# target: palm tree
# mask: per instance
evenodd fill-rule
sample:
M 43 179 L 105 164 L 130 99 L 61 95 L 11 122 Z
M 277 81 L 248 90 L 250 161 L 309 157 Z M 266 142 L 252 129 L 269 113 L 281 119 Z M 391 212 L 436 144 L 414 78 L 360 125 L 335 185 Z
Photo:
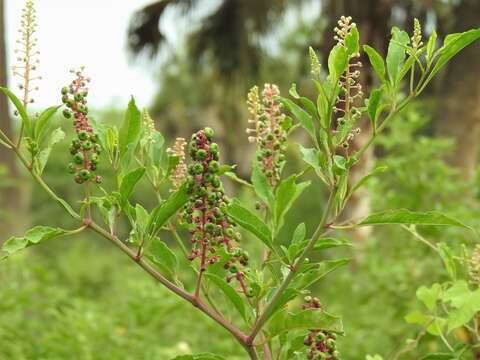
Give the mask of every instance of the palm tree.
M 0 211 L 8 214 L 0 214 L 0 225 L 2 229 L 12 229 L 9 227 L 13 212 L 18 208 L 18 191 L 10 185 L 15 182 L 7 180 L 8 184 L 0 184 Z M 0 86 L 7 86 L 7 73 L 5 28 L 5 5 L 3 0 L 0 0 Z M 17 175 L 14 156 L 13 152 L 0 145 L 0 165 L 4 165 L 9 179 Z M 12 135 L 12 128 L 6 96 L 0 95 L 0 126 L 8 137 Z M 4 176 L 3 179 L 8 178 Z

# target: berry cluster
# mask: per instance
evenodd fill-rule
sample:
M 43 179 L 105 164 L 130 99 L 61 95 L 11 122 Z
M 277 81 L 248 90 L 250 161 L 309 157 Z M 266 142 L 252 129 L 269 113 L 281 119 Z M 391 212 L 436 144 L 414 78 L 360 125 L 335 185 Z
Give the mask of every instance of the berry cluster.
M 278 100 L 280 92 L 276 85 L 269 84 L 265 84 L 261 99 L 258 92 L 258 87 L 254 87 L 249 91 L 247 103 L 250 115 L 249 123 L 254 124 L 255 128 L 246 129 L 248 134 L 255 134 L 255 136 L 249 136 L 249 142 L 257 142 L 259 147 L 257 159 L 261 165 L 262 172 L 266 175 L 271 186 L 276 186 L 280 179 L 280 174 L 285 162 L 286 142 L 288 127 L 285 120 L 285 116 L 282 112 L 282 105 Z
M 101 149 L 98 143 L 98 136 L 89 124 L 87 101 L 88 89 L 86 86 L 90 79 L 84 76 L 82 67 L 79 71 L 70 70 L 77 76 L 68 87 L 61 88 L 62 102 L 68 107 L 63 112 L 64 117 L 68 119 L 73 118 L 73 122 L 77 137 L 71 142 L 70 151 L 73 157 L 73 162 L 69 164 L 69 171 L 75 175 L 75 181 L 80 184 L 89 181 L 100 183 L 102 180 L 101 176 L 95 175 Z
M 318 360 L 340 360 L 340 354 L 336 348 L 336 334 L 319 329 L 314 329 L 304 338 L 304 345 L 309 347 L 307 354 L 307 359 Z M 303 309 L 321 309 L 322 306 L 319 300 L 315 297 L 307 296 L 305 299 L 305 304 L 303 305 Z
M 248 265 L 248 255 L 233 243 L 240 241 L 240 234 L 235 229 L 236 224 L 227 216 L 226 209 L 228 202 L 219 175 L 220 170 L 218 145 L 212 141 L 214 133 L 212 129 L 206 128 L 193 134 L 188 146 L 188 152 L 193 162 L 188 166 L 186 182 L 188 191 L 191 196 L 190 200 L 185 207 L 183 213 L 183 219 L 188 225 L 192 238 L 192 248 L 189 260 L 200 258 L 200 272 L 205 271 L 206 265 L 218 262 L 220 258 L 218 251 L 223 247 L 229 255 L 229 259 L 223 266 L 235 275 L 239 272 L 239 265 Z
M 340 94 L 337 99 L 337 105 L 334 109 L 334 113 L 340 113 L 338 120 L 338 127 L 344 126 L 347 121 L 356 121 L 361 115 L 361 111 L 356 105 L 363 96 L 362 87 L 359 80 L 361 74 L 359 69 L 363 65 L 358 59 L 360 56 L 359 52 L 349 55 L 348 64 L 346 70 L 340 79 Z M 333 37 L 340 45 L 345 46 L 345 40 L 356 26 L 351 17 L 342 16 L 338 22 L 338 27 L 333 28 L 336 35 Z M 348 150 L 349 144 L 361 130 L 358 128 L 349 132 L 341 145 Z

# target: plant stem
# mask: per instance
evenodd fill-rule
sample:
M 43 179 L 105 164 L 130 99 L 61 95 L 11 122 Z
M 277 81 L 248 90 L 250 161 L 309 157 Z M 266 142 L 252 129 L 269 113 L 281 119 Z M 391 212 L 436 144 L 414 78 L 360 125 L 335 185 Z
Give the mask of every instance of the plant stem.
M 266 305 L 263 311 L 257 320 L 250 334 L 247 339 L 247 344 L 252 344 L 255 338 L 262 328 L 262 327 L 269 318 L 279 299 L 293 279 L 298 269 L 304 261 L 309 251 L 312 249 L 316 242 L 324 232 L 333 203 L 333 199 L 336 192 L 336 188 L 333 188 L 329 195 L 328 201 L 320 222 L 312 237 L 302 252 L 292 265 L 289 273 L 271 299 Z
M 149 274 L 168 289 L 188 302 L 208 316 L 232 334 L 247 352 L 252 359 L 259 359 L 255 349 L 251 346 L 247 345 L 247 336 L 234 325 L 225 319 L 222 315 L 218 313 L 198 298 L 171 282 L 166 278 L 151 265 L 143 259 L 138 259 L 136 251 L 131 249 L 117 237 L 104 229 L 89 218 L 85 225 L 103 237 L 110 241 L 119 248 Z M 40 176 L 33 171 L 31 167 L 23 156 L 16 147 L 12 145 L 12 149 L 25 167 L 37 182 L 47 193 L 50 197 L 56 201 L 67 211 L 70 216 L 79 221 L 82 221 L 80 215 L 72 209 L 70 205 L 62 199 L 56 195 L 54 191 L 48 186 Z

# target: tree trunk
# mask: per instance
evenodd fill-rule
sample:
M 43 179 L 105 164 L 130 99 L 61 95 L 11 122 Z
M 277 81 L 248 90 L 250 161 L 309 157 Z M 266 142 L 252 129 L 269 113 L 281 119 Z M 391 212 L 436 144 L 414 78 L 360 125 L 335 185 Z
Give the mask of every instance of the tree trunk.
M 435 124 L 436 133 L 440 136 L 445 136 L 453 138 L 455 142 L 455 150 L 448 160 L 461 171 L 463 179 L 469 181 L 474 179 L 479 147 L 478 139 L 480 134 L 480 81 L 479 77 L 480 71 L 480 43 L 477 42 L 460 52 L 454 59 L 448 67 L 442 83 L 438 88 L 439 94 L 438 112 Z M 480 12 L 480 0 L 462 0 L 455 10 L 456 25 L 454 31 L 459 32 L 478 27 L 480 23 L 478 16 Z
M 333 39 L 332 30 L 341 15 L 351 16 L 359 29 L 362 44 L 366 43 L 374 47 L 381 54 L 385 54 L 389 31 L 389 23 L 393 4 L 391 0 L 366 0 L 362 1 L 352 0 L 330 0 L 326 5 L 325 9 L 330 23 L 325 32 L 325 50 L 330 49 L 333 45 Z M 342 217 L 346 219 L 359 219 L 368 215 L 371 211 L 371 198 L 366 188 L 361 188 L 351 198 Z M 374 149 L 372 145 L 360 159 L 359 163 L 352 168 L 350 179 L 352 184 L 372 170 L 374 162 Z M 363 65 L 360 81 L 364 94 L 368 95 L 375 83 L 374 74 L 365 55 L 361 59 Z M 369 140 L 371 133 L 370 121 L 364 116 L 358 124 L 362 132 L 354 140 L 349 150 L 353 153 Z M 353 231 L 353 236 L 360 242 L 370 235 L 371 230 L 368 226 Z
M 7 172 L 6 176 L 2 175 L 2 179 L 6 179 L 6 184 L 0 184 L 0 226 L 3 230 L 1 232 L 0 242 L 13 230 L 12 226 L 18 206 L 18 190 L 16 183 L 13 179 L 17 177 L 17 170 L 15 164 L 15 158 L 13 152 L 1 145 L 0 146 L 0 162 L 1 170 Z M 3 0 L 0 0 L 0 86 L 7 86 L 7 74 L 5 28 L 5 5 Z M 5 134 L 11 138 L 13 134 L 12 126 L 8 108 L 8 102 L 5 96 L 0 95 L 0 127 Z

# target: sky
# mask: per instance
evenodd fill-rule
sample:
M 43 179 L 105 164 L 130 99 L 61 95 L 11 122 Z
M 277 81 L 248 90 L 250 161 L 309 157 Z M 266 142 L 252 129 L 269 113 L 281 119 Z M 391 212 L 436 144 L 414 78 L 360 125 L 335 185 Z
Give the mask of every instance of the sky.
M 39 47 L 41 52 L 40 56 L 39 73 L 43 78 L 39 83 L 39 91 L 34 94 L 35 107 L 44 107 L 59 103 L 60 89 L 71 81 L 70 68 L 84 65 L 86 74 L 92 78 L 89 100 L 90 106 L 96 107 L 109 106 L 124 107 L 130 96 L 134 95 L 138 102 L 143 105 L 148 105 L 155 92 L 159 66 L 146 60 L 131 61 L 126 50 L 126 36 L 129 20 L 134 11 L 153 1 L 151 0 L 35 0 L 35 6 L 37 10 Z M 17 41 L 21 10 L 25 1 L 19 0 L 6 0 L 7 53 L 9 66 L 15 65 L 14 49 Z M 11 87 L 17 83 L 10 82 Z

